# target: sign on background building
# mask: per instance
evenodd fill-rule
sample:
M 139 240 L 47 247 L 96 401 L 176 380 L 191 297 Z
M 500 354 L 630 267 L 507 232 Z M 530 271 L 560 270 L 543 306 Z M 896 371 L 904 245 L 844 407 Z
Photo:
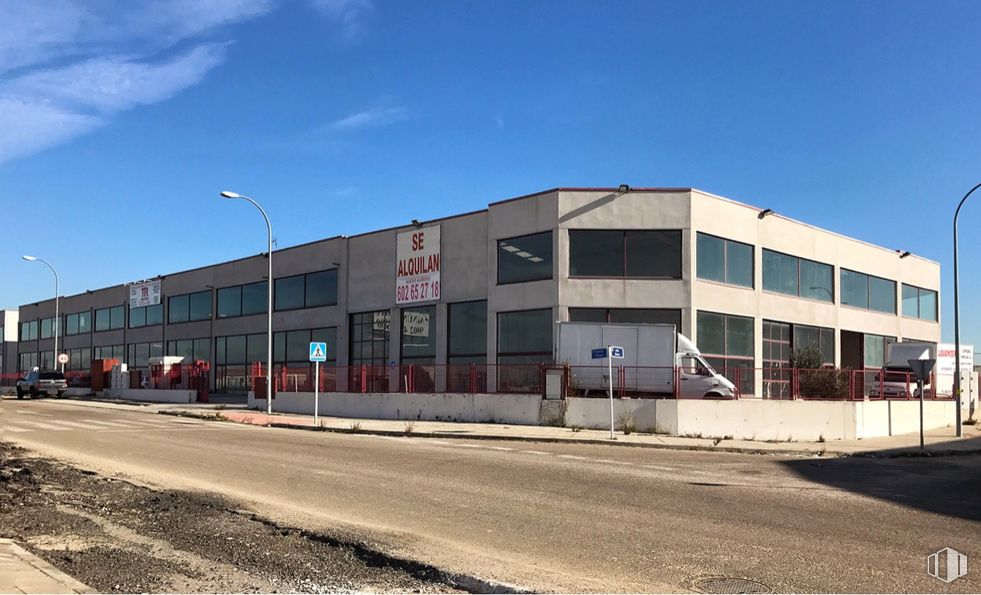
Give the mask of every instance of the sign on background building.
M 129 308 L 135 308 L 159 304 L 161 300 L 161 280 L 157 280 L 135 283 L 129 286 Z
M 397 257 L 396 304 L 402 304 L 440 300 L 440 225 L 399 233 L 397 237 Z
M 938 346 L 936 370 L 938 375 L 943 376 L 953 376 L 956 364 L 955 361 L 955 348 L 954 344 L 943 343 Z M 974 366 L 974 346 L 961 344 L 961 369 L 962 373 L 970 374 L 973 370 Z
M 428 337 L 430 333 L 430 317 L 429 313 L 423 312 L 405 312 L 403 318 L 403 335 L 407 336 Z

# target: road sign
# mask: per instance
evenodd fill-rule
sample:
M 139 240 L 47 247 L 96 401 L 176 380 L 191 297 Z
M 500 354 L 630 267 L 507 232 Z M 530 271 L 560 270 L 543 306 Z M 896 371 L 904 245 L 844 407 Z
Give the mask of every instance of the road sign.
M 602 359 L 607 357 L 607 348 L 600 348 L 598 349 L 592 349 L 591 354 L 593 359 Z
M 910 367 L 919 380 L 926 380 L 929 376 L 934 367 L 936 360 L 934 359 L 909 359 L 908 363 Z
M 610 358 L 623 359 L 624 357 L 624 348 L 616 346 L 610 346 Z
M 327 346 L 326 342 L 311 342 L 309 346 L 309 361 L 314 362 L 326 362 L 327 357 Z
M 59 354 L 57 359 L 58 363 L 63 364 L 67 364 L 69 361 L 69 355 L 65 353 L 60 353 L 62 354 Z

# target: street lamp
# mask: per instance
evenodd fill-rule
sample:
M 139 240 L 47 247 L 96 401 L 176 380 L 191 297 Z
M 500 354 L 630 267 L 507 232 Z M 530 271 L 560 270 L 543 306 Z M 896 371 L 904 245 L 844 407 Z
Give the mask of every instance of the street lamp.
M 58 331 L 60 326 L 59 309 L 59 301 L 58 274 L 52 265 L 43 259 L 28 255 L 24 255 L 21 259 L 31 262 L 40 262 L 44 264 L 51 270 L 54 275 L 55 283 L 55 302 L 54 331 L 54 350 L 55 364 L 57 364 L 58 352 Z M 61 371 L 64 372 L 64 364 L 61 364 Z
M 962 198 L 955 211 L 953 223 L 954 304 L 955 360 L 954 387 L 956 418 L 956 437 L 962 437 L 961 412 L 961 361 L 959 318 L 959 289 L 958 266 L 958 229 L 957 224 L 960 211 L 965 202 L 971 194 L 981 186 L 980 182 L 975 186 Z
M 272 328 L 273 312 L 273 289 L 272 244 L 273 239 L 270 221 L 265 211 L 256 201 L 246 196 L 230 191 L 221 191 L 220 196 L 229 199 L 240 199 L 248 201 L 258 209 L 266 222 L 268 235 L 268 249 L 267 253 L 268 263 L 268 279 L 267 284 L 268 288 L 267 307 L 267 363 L 266 386 L 267 413 L 272 414 L 272 387 L 273 365 L 273 332 Z

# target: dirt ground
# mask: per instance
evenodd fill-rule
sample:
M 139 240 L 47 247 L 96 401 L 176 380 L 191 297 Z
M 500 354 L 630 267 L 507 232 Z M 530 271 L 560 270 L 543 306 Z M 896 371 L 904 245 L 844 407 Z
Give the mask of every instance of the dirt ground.
M 54 461 L 30 457 L 28 452 L 0 442 L 0 536 L 14 539 L 56 567 L 101 592 L 338 592 L 361 591 L 384 592 L 459 592 L 438 571 L 409 562 L 389 559 L 359 544 L 341 543 L 331 537 L 275 526 L 214 495 L 155 490 L 95 474 Z

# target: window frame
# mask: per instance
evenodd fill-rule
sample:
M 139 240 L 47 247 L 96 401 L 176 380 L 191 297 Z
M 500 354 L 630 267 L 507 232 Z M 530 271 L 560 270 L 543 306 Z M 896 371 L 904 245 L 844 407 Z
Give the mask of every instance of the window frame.
M 839 305 L 843 307 L 883 314 L 892 315 L 896 315 L 898 306 L 897 294 L 898 284 L 896 281 L 886 278 L 843 267 L 839 267 L 839 292 L 840 294 Z M 865 284 L 866 306 L 845 303 L 844 289 L 845 285 L 842 278 L 846 273 L 854 275 L 859 275 L 865 278 Z M 872 279 L 875 279 L 893 284 L 893 307 L 891 311 L 878 309 L 872 307 Z
M 512 285 L 522 283 L 527 283 L 550 280 L 554 279 L 556 274 L 555 255 L 555 236 L 553 229 L 504 238 L 496 239 L 496 246 L 497 250 L 496 255 L 496 277 L 497 285 Z M 509 281 L 502 281 L 501 276 L 501 254 L 502 248 L 500 244 L 521 239 L 541 235 L 549 235 L 549 257 L 550 263 L 548 276 L 535 278 Z
M 167 301 L 166 324 L 171 325 L 210 320 L 214 318 L 215 303 L 212 289 L 204 290 L 168 296 Z M 209 313 L 207 317 L 191 318 L 191 302 L 192 296 L 202 295 L 206 293 L 209 297 Z M 174 314 L 173 301 L 182 298 L 185 299 L 187 303 L 186 310 L 182 313 L 187 316 L 181 320 L 174 320 Z
M 163 304 L 162 303 L 133 308 L 129 308 L 128 324 L 128 328 L 132 329 L 137 328 L 143 328 L 163 325 Z M 159 307 L 160 311 L 160 322 L 150 323 L 146 321 L 149 319 L 149 308 Z M 134 311 L 142 312 L 143 324 L 134 324 Z
M 125 306 L 121 304 L 118 305 L 95 309 L 92 317 L 93 319 L 93 332 L 96 333 L 107 332 L 124 329 L 126 326 L 126 315 Z M 108 328 L 99 329 L 98 319 L 100 312 L 105 312 L 108 317 Z M 122 310 L 122 321 L 120 326 L 113 326 L 113 310 Z
M 756 270 L 755 261 L 755 257 L 756 245 L 729 239 L 724 237 L 704 232 L 697 231 L 695 240 L 696 250 L 696 279 L 705 282 L 725 285 L 731 287 L 742 289 L 755 290 L 755 274 Z M 700 276 L 699 271 L 699 259 L 702 252 L 697 249 L 698 241 L 700 237 L 705 237 L 711 239 L 722 241 L 722 269 L 723 281 Z M 729 244 L 743 246 L 750 249 L 750 284 L 746 285 L 729 281 Z
M 838 289 L 834 273 L 836 267 L 834 265 L 810 259 L 805 258 L 771 249 L 762 247 L 761 260 L 763 264 L 762 287 L 762 291 L 769 294 L 790 297 L 794 297 L 815 302 L 836 305 L 835 294 Z M 796 263 L 796 294 L 792 293 L 787 293 L 776 290 L 766 288 L 765 264 L 766 254 L 771 253 L 777 255 L 794 259 Z M 830 278 L 831 282 L 830 295 L 830 300 L 801 295 L 801 262 L 806 262 L 830 268 L 831 272 Z
M 684 280 L 684 234 L 682 229 L 672 228 L 663 228 L 615 229 L 577 228 L 568 230 L 569 246 L 569 268 L 568 279 L 626 279 L 649 280 Z M 678 261 L 677 266 L 678 276 L 663 276 L 635 275 L 629 274 L 630 254 L 628 250 L 628 236 L 631 232 L 637 234 L 652 233 L 666 233 L 677 234 L 678 244 Z M 622 267 L 622 275 L 594 275 L 572 274 L 573 263 L 572 252 L 573 235 L 580 234 L 587 234 L 593 232 L 621 233 Z
M 276 312 L 285 312 L 305 309 L 336 306 L 339 301 L 339 269 L 336 267 L 326 269 L 276 278 L 273 287 L 273 310 Z M 334 290 L 333 301 L 321 304 L 316 304 L 310 305 L 308 302 L 308 277 L 314 275 L 328 273 L 334 273 Z M 277 304 L 279 293 L 278 282 L 297 278 L 299 277 L 303 279 L 302 289 L 303 305 L 295 307 L 285 308 L 279 308 Z

